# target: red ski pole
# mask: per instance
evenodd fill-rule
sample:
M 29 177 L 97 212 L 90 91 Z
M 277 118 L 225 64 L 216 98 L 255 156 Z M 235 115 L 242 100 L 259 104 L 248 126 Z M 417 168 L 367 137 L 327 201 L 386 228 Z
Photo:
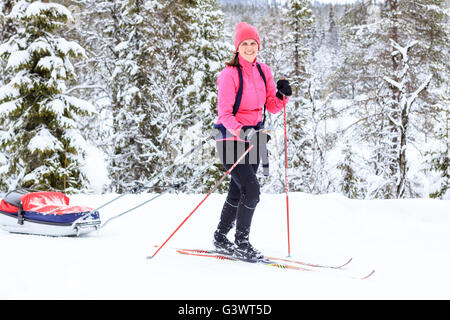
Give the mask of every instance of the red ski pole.
M 287 133 L 286 126 L 287 128 L 286 121 L 286 99 L 284 95 L 283 96 L 284 120 L 284 128 L 285 148 L 285 187 L 286 199 L 287 219 L 287 230 L 288 250 L 288 257 L 290 257 L 290 231 L 289 214 L 289 210 L 288 189 L 288 177 L 287 172 L 288 168 L 287 147 Z
M 208 192 L 206 196 L 204 198 L 194 209 L 183 221 L 167 239 L 158 249 L 153 255 L 154 256 L 149 256 L 146 258 L 150 259 L 155 257 L 156 255 L 165 245 L 171 238 L 182 226 L 193 214 L 215 189 L 220 183 L 236 166 L 245 156 L 254 146 L 255 145 L 250 145 L 234 164 L 232 166 L 216 183 Z

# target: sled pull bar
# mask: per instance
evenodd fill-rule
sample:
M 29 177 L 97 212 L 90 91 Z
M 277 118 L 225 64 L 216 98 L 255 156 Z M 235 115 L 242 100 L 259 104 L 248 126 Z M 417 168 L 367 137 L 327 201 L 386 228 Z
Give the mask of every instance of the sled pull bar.
M 182 184 L 176 184 L 172 186 L 162 186 L 168 189 L 165 190 L 165 191 L 142 203 L 134 207 L 112 217 L 107 220 L 106 221 L 100 228 L 102 228 L 106 226 L 110 221 L 122 216 L 152 201 L 165 194 L 169 192 L 171 188 L 179 189 L 182 185 L 183 186 L 187 184 L 186 182 Z M 196 179 L 203 174 L 203 172 L 211 167 L 214 163 L 210 163 L 207 167 L 192 178 L 192 179 Z M 150 187 L 153 188 L 159 187 L 157 186 L 155 187 Z
M 144 202 L 130 209 L 129 209 L 122 213 L 112 217 L 107 220 L 101 227 L 102 228 L 104 228 L 109 222 L 126 214 L 152 201 L 161 196 L 169 191 L 169 189 L 167 189 L 167 190 L 159 194 Z
M 157 175 L 150 180 L 150 182 L 153 182 L 158 178 L 163 175 L 169 170 L 179 163 L 180 161 L 196 151 L 196 150 L 200 148 L 211 139 L 215 139 L 213 135 L 212 135 L 201 141 L 198 145 L 194 146 L 190 151 L 182 155 L 177 159 L 175 160 L 173 164 L 167 167 L 163 170 Z M 130 193 L 128 192 L 127 192 L 120 195 L 106 203 L 95 209 L 91 212 L 99 211 L 98 210 L 118 200 L 128 194 Z M 136 188 L 132 192 L 137 192 L 143 189 L 150 188 L 152 188 L 148 186 L 142 186 L 144 187 Z M 150 183 L 147 184 L 150 185 Z

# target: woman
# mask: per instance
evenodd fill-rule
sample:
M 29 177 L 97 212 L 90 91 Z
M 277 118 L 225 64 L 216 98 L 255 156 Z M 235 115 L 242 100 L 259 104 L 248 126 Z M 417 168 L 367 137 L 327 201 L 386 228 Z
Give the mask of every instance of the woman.
M 243 140 L 243 132 L 248 129 L 261 129 L 263 122 L 263 110 L 267 109 L 271 113 L 275 114 L 283 109 L 283 96 L 289 96 L 293 93 L 287 80 L 278 80 L 276 88 L 270 67 L 256 61 L 260 48 L 260 39 L 257 29 L 253 26 L 241 21 L 236 27 L 235 36 L 235 56 L 222 71 L 218 78 L 218 117 L 215 127 L 219 132 L 216 138 L 218 151 L 224 166 L 228 170 L 240 155 L 250 145 L 248 141 Z M 231 172 L 231 180 L 227 197 L 222 210 L 220 219 L 217 229 L 214 234 L 213 244 L 218 252 L 235 255 L 236 257 L 251 261 L 256 261 L 264 256 L 250 244 L 249 239 L 250 228 L 254 211 L 259 200 L 260 188 L 256 174 L 259 164 L 259 154 L 257 153 L 257 160 L 249 163 L 247 156 L 245 162 L 240 162 Z M 235 244 L 227 239 L 227 234 L 232 228 L 236 223 Z M 241 80 L 243 81 L 242 90 L 239 95 Z M 229 152 L 234 153 L 230 158 Z M 241 76 L 238 67 L 242 71 Z

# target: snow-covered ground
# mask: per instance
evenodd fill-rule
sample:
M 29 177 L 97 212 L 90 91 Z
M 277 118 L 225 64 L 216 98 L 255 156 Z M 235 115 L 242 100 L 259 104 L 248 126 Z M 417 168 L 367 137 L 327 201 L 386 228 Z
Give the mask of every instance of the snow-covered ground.
M 290 193 L 291 258 L 318 263 L 340 263 L 353 256 L 353 260 L 345 271 L 313 272 L 279 269 L 263 265 L 186 256 L 176 253 L 175 248 L 211 248 L 211 242 L 225 195 L 212 194 L 159 253 L 151 261 L 145 258 L 155 252 L 155 245 L 160 245 L 205 196 L 201 195 L 169 194 L 164 195 L 131 213 L 112 221 L 103 229 L 80 238 L 58 238 L 12 234 L 0 230 L 0 299 L 450 299 L 450 201 L 422 199 L 400 200 L 350 200 L 336 194 L 316 196 L 302 193 Z M 263 194 L 253 221 L 251 243 L 267 255 L 285 257 L 287 253 L 285 195 Z M 148 194 L 127 196 L 100 211 L 103 221 L 153 196 Z M 110 195 L 76 195 L 71 197 L 71 203 L 97 207 L 116 196 Z M 349 274 L 363 274 L 373 268 L 377 271 L 368 280 L 356 280 L 345 276 Z

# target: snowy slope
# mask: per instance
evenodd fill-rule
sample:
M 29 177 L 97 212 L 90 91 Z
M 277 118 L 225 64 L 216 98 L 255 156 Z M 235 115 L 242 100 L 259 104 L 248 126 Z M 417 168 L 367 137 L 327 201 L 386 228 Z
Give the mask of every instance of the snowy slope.
M 279 269 L 267 266 L 179 255 L 173 248 L 211 248 L 211 240 L 225 195 L 212 194 L 152 261 L 145 258 L 155 252 L 154 245 L 160 245 L 205 196 L 177 194 L 165 195 L 137 210 L 111 222 L 104 229 L 81 238 L 57 238 L 9 234 L 0 230 L 0 299 L 255 299 L 450 299 L 450 233 L 450 201 L 417 199 L 411 200 L 350 200 L 336 194 L 316 196 L 301 193 L 290 193 L 291 247 L 292 258 L 321 263 L 341 263 L 351 256 L 354 260 L 345 272 L 336 271 L 318 273 Z M 287 255 L 285 195 L 264 194 L 254 218 L 251 240 L 254 246 L 268 255 L 283 257 Z M 103 221 L 149 198 L 149 194 L 127 196 L 101 211 Z M 116 195 L 77 195 L 71 197 L 71 203 L 97 207 Z M 364 273 L 374 267 L 377 272 L 366 281 L 345 278 L 344 273 Z

